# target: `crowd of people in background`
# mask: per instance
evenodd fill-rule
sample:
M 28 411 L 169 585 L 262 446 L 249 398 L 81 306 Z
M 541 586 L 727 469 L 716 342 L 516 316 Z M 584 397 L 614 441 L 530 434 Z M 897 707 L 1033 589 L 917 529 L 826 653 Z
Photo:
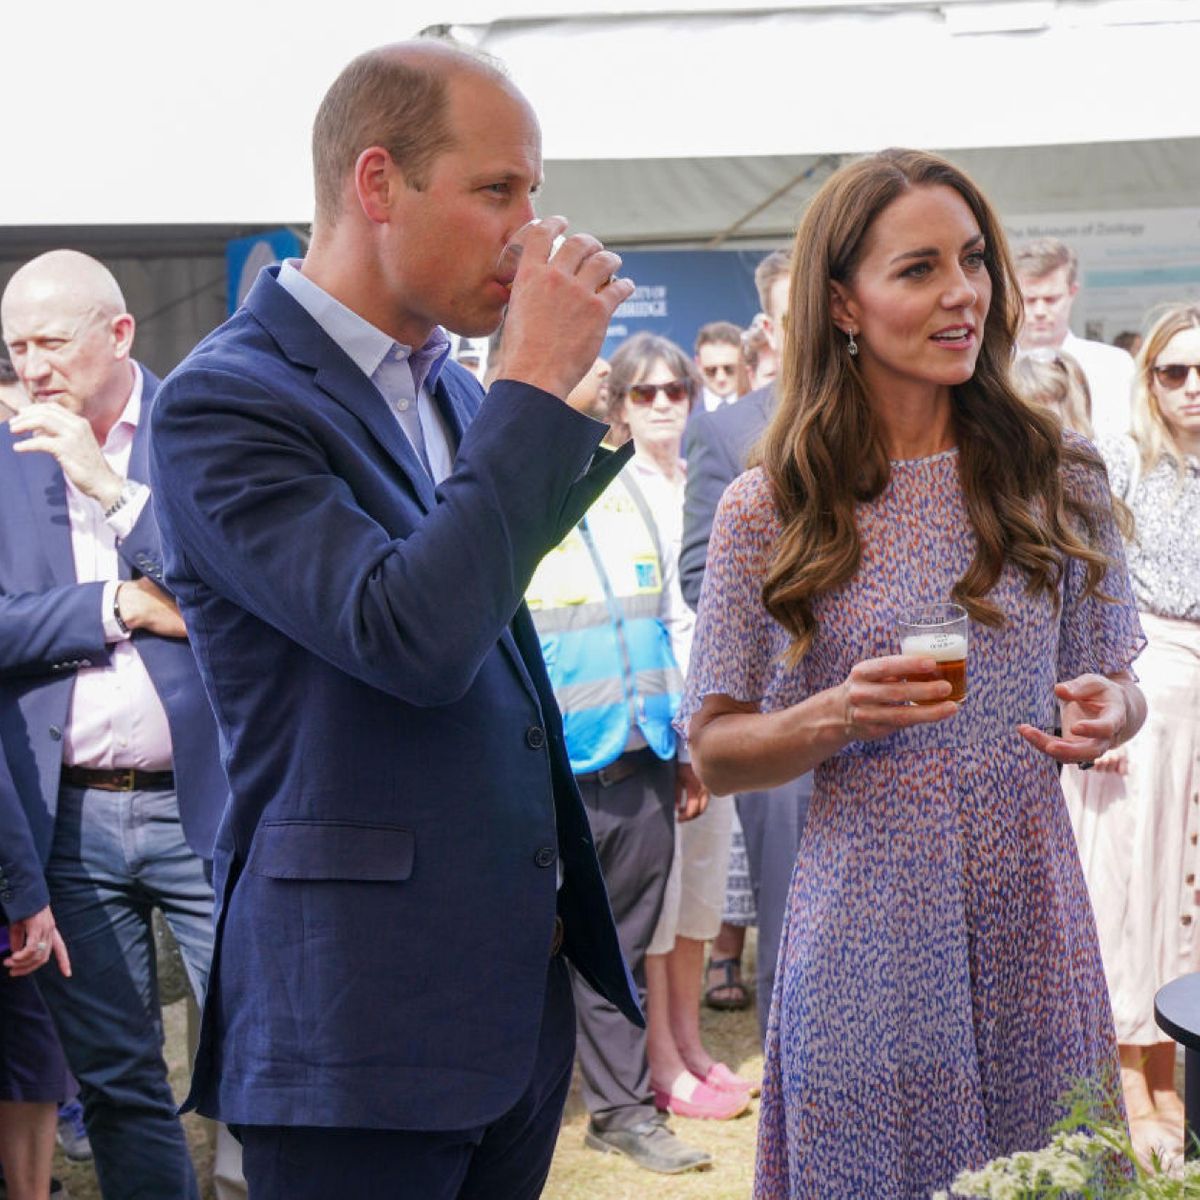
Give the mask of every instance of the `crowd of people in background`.
M 952 1080 L 944 1096 L 906 1098 L 942 1175 L 982 1144 L 962 1113 L 1003 1110 L 1014 1131 L 1045 1115 L 1068 1068 L 1104 1075 L 1104 1012 L 1087 959 L 1088 906 L 1071 894 L 1056 834 L 975 850 L 1000 856 L 1044 907 L 1041 945 L 1001 945 L 1004 922 L 978 940 L 956 908 L 963 863 L 936 860 L 895 887 L 917 887 L 906 938 L 959 947 L 988 986 L 940 977 L 937 994 L 913 964 L 889 959 L 871 857 L 891 854 L 879 830 L 937 845 L 942 781 L 920 776 L 904 749 L 960 751 L 940 692 L 899 725 L 863 715 L 893 681 L 883 666 L 847 710 L 837 747 L 792 756 L 803 770 L 770 768 L 784 741 L 769 713 L 806 704 L 891 652 L 881 642 L 864 663 L 856 630 L 874 630 L 880 573 L 914 569 L 890 560 L 914 513 L 941 531 L 924 549 L 931 588 L 949 594 L 970 563 L 950 441 L 911 436 L 899 406 L 875 412 L 892 479 L 827 600 L 778 595 L 767 548 L 783 529 L 806 530 L 813 503 L 851 511 L 849 483 L 815 499 L 777 415 L 805 387 L 825 390 L 826 422 L 795 423 L 834 475 L 854 446 L 831 414 L 848 389 L 896 385 L 903 375 L 868 349 L 893 332 L 880 293 L 819 270 L 814 245 L 851 240 L 856 190 L 874 170 L 932 207 L 890 200 L 865 214 L 863 227 L 903 244 L 905 218 L 972 235 L 962 310 L 978 314 L 985 378 L 977 387 L 976 464 L 1022 403 L 1037 406 L 1041 430 L 1062 430 L 1091 542 L 1053 528 L 1053 548 L 1089 564 L 1126 557 L 1132 590 L 1124 607 L 1096 602 L 1091 572 L 1069 571 L 1070 645 L 1024 662 L 997 631 L 981 587 L 963 600 L 980 623 L 972 686 L 1084 703 L 1064 682 L 1099 672 L 1124 688 L 1133 658 L 1151 713 L 1141 733 L 1090 762 L 1058 754 L 1051 714 L 1024 707 L 1028 743 L 1063 762 L 1062 785 L 1095 916 L 1117 1034 L 1123 1100 L 1139 1152 L 1182 1150 L 1183 1110 L 1174 1087 L 1174 1052 L 1152 1019 L 1155 989 L 1200 964 L 1200 719 L 1200 307 L 1178 302 L 1151 313 L 1147 329 L 1110 346 L 1073 334 L 1069 317 L 1082 283 L 1072 248 L 1048 238 L 1017 248 L 1011 266 L 1019 295 L 1003 296 L 1004 264 L 991 260 L 986 300 L 980 276 L 995 228 L 986 202 L 961 175 L 915 153 L 852 168 L 814 202 L 797 247 L 765 255 L 754 276 L 761 310 L 747 327 L 714 318 L 687 347 L 639 332 L 584 374 L 567 403 L 609 425 L 606 445 L 634 448 L 540 560 L 525 593 L 627 967 L 647 1018 L 639 1027 L 624 996 L 571 969 L 588 1145 L 664 1174 L 705 1168 L 712 1157 L 672 1131 L 668 1116 L 731 1121 L 751 1112 L 761 1084 L 705 1047 L 699 1010 L 755 1007 L 768 1058 L 757 1194 L 783 1197 L 802 1161 L 890 1197 L 904 1186 L 848 1160 L 846 1131 L 866 1122 L 883 1137 L 869 1066 L 904 1038 L 941 1045 Z M 60 1105 L 79 1099 L 104 1197 L 200 1195 L 162 1060 L 151 910 L 161 910 L 177 937 L 196 999 L 203 997 L 213 956 L 213 845 L 227 793 L 212 713 L 165 570 L 150 482 L 146 421 L 159 381 L 133 358 L 134 324 L 111 273 L 86 255 L 64 250 L 35 258 L 10 280 L 0 306 L 7 360 L 0 369 L 0 676 L 0 895 L 9 941 L 0 978 L 0 1156 L 9 1200 L 45 1200 Z M 1033 1012 L 1070 1035 L 1016 1075 L 1022 1032 L 999 1031 L 975 1078 L 971 1005 L 1000 1005 L 1022 985 L 1040 989 Z M 1059 785 L 1047 758 L 1034 765 L 1009 745 L 978 773 L 978 804 L 1031 805 L 1012 820 L 1028 832 Z M 880 1016 L 853 1069 L 831 1066 L 860 1031 L 829 1016 L 840 999 L 889 970 L 907 971 L 915 1005 Z M 811 639 L 814 602 L 845 645 L 784 678 L 790 638 Z M 862 779 L 904 796 L 917 833 L 851 802 Z M 1039 647 L 1052 645 L 1043 609 L 1002 575 L 1018 623 Z M 442 440 L 427 423 L 409 431 L 436 483 L 450 472 Z M 321 323 L 322 302 L 290 263 L 277 283 Z M 235 1147 L 223 1129 L 222 1197 L 243 1194 Z M 505 332 L 488 346 L 488 377 L 502 380 L 516 350 Z M 683 734 L 692 719 L 693 739 L 725 795 L 700 780 Z M 1106 467 L 1114 500 L 1086 480 L 1093 441 Z M 1064 936 L 1078 960 L 1070 982 L 1051 978 Z M 742 972 L 747 923 L 758 926 L 755 975 Z M 806 915 L 840 910 L 832 941 Z M 971 715 L 983 739 L 998 736 L 977 700 Z M 804 838 L 817 770 L 827 786 Z M 1081 1032 L 1063 1010 L 1074 1005 L 1095 1025 Z M 967 506 L 991 500 L 976 474 Z M 470 345 L 458 362 L 474 372 L 481 357 Z M 552 957 L 574 932 L 557 923 Z M 554 851 L 538 848 L 538 868 L 557 865 Z M 553 735 L 530 724 L 530 749 Z M 1039 502 L 1066 503 L 1047 483 Z

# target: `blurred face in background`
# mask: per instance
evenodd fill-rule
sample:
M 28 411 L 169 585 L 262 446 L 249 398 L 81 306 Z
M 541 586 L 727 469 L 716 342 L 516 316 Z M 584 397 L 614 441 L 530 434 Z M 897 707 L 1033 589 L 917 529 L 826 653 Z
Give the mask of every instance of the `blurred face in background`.
M 1059 348 L 1069 331 L 1069 319 L 1074 299 L 1079 289 L 1078 283 L 1069 281 L 1069 267 L 1063 266 L 1041 276 L 1019 276 L 1019 285 L 1024 305 L 1024 319 L 1019 338 L 1019 345 L 1025 349 L 1040 347 Z
M 662 360 L 655 360 L 650 367 L 639 374 L 624 398 L 623 413 L 637 450 L 642 453 L 669 452 L 678 457 L 692 399 L 690 381 L 674 374 Z
M 1200 442 L 1200 328 L 1181 329 L 1166 344 L 1156 357 L 1152 366 L 1152 390 L 1164 422 L 1181 445 L 1191 447 L 1193 453 Z
M 739 349 L 731 344 L 722 342 L 710 342 L 701 346 L 696 356 L 696 361 L 708 389 L 715 394 L 723 398 L 733 394 L 737 385 L 737 371 L 739 356 Z

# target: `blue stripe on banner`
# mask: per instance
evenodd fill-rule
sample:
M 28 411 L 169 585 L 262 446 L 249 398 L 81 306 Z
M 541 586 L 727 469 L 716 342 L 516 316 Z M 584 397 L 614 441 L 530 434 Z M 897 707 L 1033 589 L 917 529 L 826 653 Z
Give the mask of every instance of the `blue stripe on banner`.
M 1128 269 L 1084 271 L 1084 287 L 1115 287 L 1152 286 L 1165 284 L 1200 283 L 1200 264 L 1175 267 L 1151 267 L 1132 270 Z

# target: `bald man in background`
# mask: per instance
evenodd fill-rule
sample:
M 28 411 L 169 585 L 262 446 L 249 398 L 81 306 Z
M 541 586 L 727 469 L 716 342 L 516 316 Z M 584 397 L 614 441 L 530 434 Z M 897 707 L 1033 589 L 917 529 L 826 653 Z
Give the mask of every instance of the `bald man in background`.
M 0 432 L 0 741 L 44 869 L 51 907 L 75 968 L 69 979 L 50 961 L 37 977 L 80 1089 L 104 1200 L 178 1200 L 199 1194 L 161 1053 L 161 1020 L 155 986 L 151 909 L 159 906 L 176 936 L 196 997 L 205 991 L 212 947 L 212 895 L 207 864 L 227 790 L 217 755 L 216 732 L 177 606 L 162 584 L 162 551 L 148 486 L 147 429 L 159 381 L 130 357 L 135 328 L 116 281 L 100 262 L 64 249 L 37 257 L 15 272 L 0 300 L 0 323 L 9 354 L 30 402 Z M 53 941 L 40 937 L 33 946 L 48 961 Z

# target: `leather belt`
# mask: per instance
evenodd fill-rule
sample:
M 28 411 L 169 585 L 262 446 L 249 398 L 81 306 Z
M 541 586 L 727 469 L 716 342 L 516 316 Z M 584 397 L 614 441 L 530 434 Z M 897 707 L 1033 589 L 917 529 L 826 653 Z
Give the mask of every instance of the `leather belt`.
M 564 926 L 561 916 L 556 914 L 554 924 L 554 928 L 550 948 L 549 958 L 555 958 L 562 949 L 564 937 Z
M 91 788 L 108 791 L 154 791 L 173 790 L 175 786 L 173 771 L 149 771 L 130 768 L 120 769 L 99 769 L 64 764 L 61 771 L 61 783 L 75 788 Z
M 607 766 L 596 771 L 577 775 L 576 779 L 579 784 L 596 784 L 604 788 L 612 787 L 645 768 L 661 761 L 648 746 L 624 754 Z

